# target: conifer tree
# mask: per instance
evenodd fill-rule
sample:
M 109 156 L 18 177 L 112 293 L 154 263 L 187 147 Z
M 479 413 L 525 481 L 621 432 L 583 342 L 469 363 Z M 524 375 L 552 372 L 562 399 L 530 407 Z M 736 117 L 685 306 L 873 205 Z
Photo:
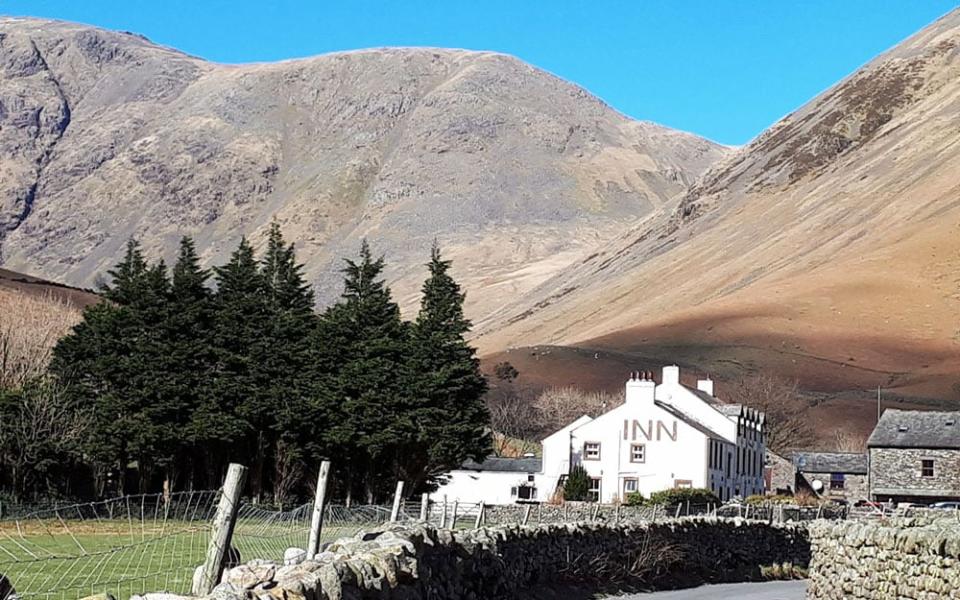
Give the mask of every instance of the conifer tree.
M 468 457 L 481 462 L 490 451 L 489 415 L 482 398 L 488 386 L 481 373 L 475 351 L 464 339 L 471 326 L 463 312 L 464 294 L 449 273 L 451 262 L 442 258 L 436 242 L 431 251 L 429 275 L 422 288 L 421 308 L 412 329 L 409 356 L 409 388 L 416 396 L 410 407 L 418 429 L 417 446 L 410 451 L 411 456 L 419 455 L 420 461 L 410 461 L 408 466 L 417 470 L 405 474 L 409 481 L 423 484 L 438 474 L 457 467 Z
M 94 423 L 86 451 L 102 469 L 124 469 L 129 459 L 139 461 L 142 489 L 147 485 L 152 466 L 168 459 L 170 446 L 164 432 L 165 426 L 155 413 L 170 404 L 172 392 L 164 375 L 167 350 L 165 329 L 168 307 L 169 282 L 165 265 L 161 262 L 153 266 L 147 264 L 136 240 L 129 240 L 123 260 L 108 273 L 114 278 L 102 291 L 109 300 L 86 309 L 81 323 L 55 346 L 51 369 L 63 382 L 73 402 L 80 406 L 90 407 Z
M 204 402 L 215 358 L 214 347 L 211 340 L 214 316 L 211 291 L 206 284 L 211 272 L 202 268 L 192 239 L 185 236 L 180 241 L 177 259 L 172 272 L 168 315 L 165 330 L 167 341 L 167 353 L 164 358 L 168 368 L 165 376 L 171 389 L 171 402 L 159 408 L 157 416 L 168 426 L 171 438 L 176 445 L 169 460 L 164 462 L 165 478 L 171 489 L 175 481 L 178 463 L 183 463 L 191 478 L 194 472 L 192 462 L 184 460 L 194 442 L 191 429 L 194 424 L 194 415 Z M 203 453 L 189 453 L 194 456 Z
M 362 490 L 369 503 L 392 486 L 389 477 L 396 477 L 396 463 L 404 440 L 411 437 L 414 426 L 407 407 L 402 375 L 408 327 L 400 319 L 400 311 L 381 277 L 384 265 L 383 258 L 374 259 L 365 239 L 361 247 L 359 260 L 346 260 L 344 290 L 340 301 L 324 312 L 316 339 L 316 365 L 326 376 L 320 396 L 327 397 L 330 413 L 326 439 L 328 445 L 337 447 L 346 464 L 348 497 L 356 490 Z
M 206 457 L 209 479 L 219 479 L 221 467 L 230 460 L 243 460 L 245 445 L 252 438 L 254 424 L 270 411 L 264 406 L 264 383 L 258 363 L 262 354 L 261 343 L 265 320 L 267 315 L 263 284 L 253 250 L 246 238 L 242 238 L 226 265 L 214 268 L 217 286 L 214 302 L 214 317 L 212 341 L 214 348 L 214 361 L 210 382 L 204 399 L 194 415 L 192 428 L 193 440 L 208 449 Z

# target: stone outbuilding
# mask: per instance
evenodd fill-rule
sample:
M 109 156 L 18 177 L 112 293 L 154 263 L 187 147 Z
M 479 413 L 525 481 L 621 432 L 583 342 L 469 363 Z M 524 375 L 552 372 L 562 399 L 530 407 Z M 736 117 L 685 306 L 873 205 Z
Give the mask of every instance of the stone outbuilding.
M 868 498 L 868 455 L 864 453 L 820 452 L 794 452 L 793 463 L 796 469 L 796 489 L 810 491 L 823 498 L 846 501 L 851 504 Z
M 870 481 L 869 486 L 872 499 L 882 501 L 928 503 L 951 500 L 960 500 L 960 412 L 915 411 L 888 409 L 883 414 L 868 441 Z

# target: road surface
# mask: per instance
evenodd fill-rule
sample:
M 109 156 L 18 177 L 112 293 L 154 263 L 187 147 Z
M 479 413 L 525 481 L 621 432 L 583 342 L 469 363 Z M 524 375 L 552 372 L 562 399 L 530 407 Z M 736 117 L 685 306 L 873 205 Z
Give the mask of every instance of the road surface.
M 724 598 L 739 600 L 805 600 L 806 581 L 777 582 L 732 584 L 710 585 L 684 590 L 616 596 L 608 596 L 603 600 L 712 600 Z

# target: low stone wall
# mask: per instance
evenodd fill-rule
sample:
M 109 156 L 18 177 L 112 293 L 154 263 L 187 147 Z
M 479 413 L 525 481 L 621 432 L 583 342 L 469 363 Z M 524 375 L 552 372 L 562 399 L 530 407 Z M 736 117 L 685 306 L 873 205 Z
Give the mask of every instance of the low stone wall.
M 812 600 L 843 599 L 891 599 L 906 598 L 920 600 L 950 598 L 960 598 L 960 524 L 953 515 L 949 518 L 935 518 L 931 516 L 908 519 L 894 519 L 879 521 L 817 522 L 810 525 L 812 557 L 809 572 L 808 598 Z
M 652 523 L 607 524 L 596 522 L 560 525 L 504 526 L 459 531 L 439 530 L 422 524 L 397 526 L 337 541 L 313 559 L 285 567 L 259 560 L 229 570 L 209 598 L 217 600 L 233 600 L 271 597 L 279 600 L 420 599 L 442 600 L 516 598 L 537 584 L 576 584 L 604 588 L 615 582 L 648 588 L 693 585 L 704 582 L 737 581 L 796 576 L 809 563 L 809 545 L 805 526 L 694 518 Z

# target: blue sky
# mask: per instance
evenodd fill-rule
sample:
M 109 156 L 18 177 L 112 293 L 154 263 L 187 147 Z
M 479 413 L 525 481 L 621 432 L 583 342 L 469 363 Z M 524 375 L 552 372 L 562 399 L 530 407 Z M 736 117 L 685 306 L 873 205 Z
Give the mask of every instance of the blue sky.
M 0 13 L 52 17 L 142 33 L 154 41 L 209 59 L 229 63 L 285 59 L 341 50 L 394 45 L 455 47 L 507 52 L 587 88 L 624 114 L 693 132 L 726 144 L 742 144 L 865 62 L 958 5 L 957 0 L 760 0 L 635 0 L 622 2 L 459 0 L 432 1 L 308 0 L 248 1 L 186 0 L 0 0 Z

